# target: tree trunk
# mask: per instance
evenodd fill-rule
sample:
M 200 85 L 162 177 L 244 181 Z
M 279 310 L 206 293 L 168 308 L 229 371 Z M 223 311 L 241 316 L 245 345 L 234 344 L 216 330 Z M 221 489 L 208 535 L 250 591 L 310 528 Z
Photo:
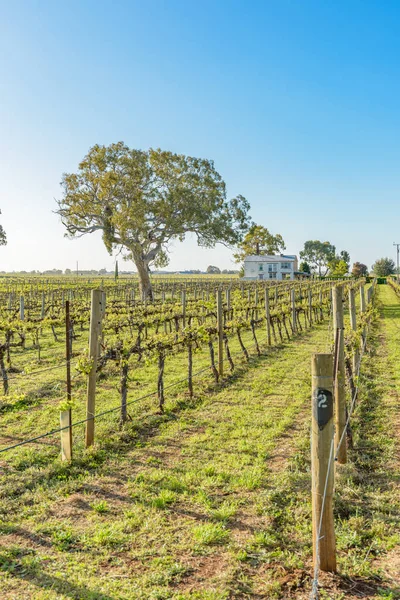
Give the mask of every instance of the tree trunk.
M 139 282 L 139 292 L 141 296 L 142 301 L 147 300 L 153 300 L 153 292 L 149 274 L 148 264 L 140 257 L 134 255 L 134 262 L 136 266 L 138 272 Z

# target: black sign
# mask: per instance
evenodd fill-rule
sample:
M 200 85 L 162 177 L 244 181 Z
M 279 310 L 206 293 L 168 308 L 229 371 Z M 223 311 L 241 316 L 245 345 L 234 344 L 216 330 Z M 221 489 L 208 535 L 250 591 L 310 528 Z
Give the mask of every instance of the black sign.
M 314 417 L 317 421 L 319 429 L 323 429 L 333 416 L 333 397 L 332 392 L 326 389 L 321 388 L 317 388 L 314 393 L 313 412 Z

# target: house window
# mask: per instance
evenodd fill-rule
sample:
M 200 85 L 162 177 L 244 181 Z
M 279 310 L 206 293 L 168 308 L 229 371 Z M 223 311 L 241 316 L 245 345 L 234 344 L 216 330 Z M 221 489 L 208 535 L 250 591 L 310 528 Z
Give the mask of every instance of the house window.
M 259 266 L 259 271 L 263 271 L 263 266 L 261 263 Z
M 274 279 L 276 275 L 276 273 L 270 272 L 269 274 L 269 278 L 272 279 Z
M 281 269 L 291 269 L 291 263 L 281 263 Z
M 273 264 L 269 264 L 268 267 L 268 271 L 271 272 L 273 271 L 273 266 L 274 266 Z

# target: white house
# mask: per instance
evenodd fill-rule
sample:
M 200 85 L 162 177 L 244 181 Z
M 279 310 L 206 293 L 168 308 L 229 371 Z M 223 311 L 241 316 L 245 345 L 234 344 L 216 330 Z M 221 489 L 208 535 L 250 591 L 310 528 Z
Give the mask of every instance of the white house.
M 262 280 L 273 279 L 277 280 L 294 279 L 298 272 L 298 263 L 296 255 L 248 255 L 244 261 L 244 279 L 253 280 L 259 279 Z

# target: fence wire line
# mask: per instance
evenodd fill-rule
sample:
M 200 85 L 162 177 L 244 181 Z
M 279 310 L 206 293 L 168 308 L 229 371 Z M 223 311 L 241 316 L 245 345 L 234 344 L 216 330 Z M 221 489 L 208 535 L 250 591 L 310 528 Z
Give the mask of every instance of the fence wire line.
M 71 361 L 64 361 L 64 362 L 58 365 L 57 365 L 28 373 L 21 373 L 13 377 L 6 377 L 9 381 L 18 379 L 22 379 L 29 378 L 32 376 L 45 372 L 53 370 L 56 370 L 66 366 L 69 362 L 73 368 L 77 363 L 73 365 L 72 366 Z
M 117 406 L 74 423 L 68 426 L 57 428 L 40 435 L 7 447 L 3 449 L 0 449 L 0 454 L 5 452 L 50 436 L 70 428 L 78 426 L 87 422 L 114 412 L 121 409 L 121 405 Z M 141 397 L 132 400 L 126 403 L 126 406 L 128 406 L 158 394 L 158 389 Z M 165 387 L 164 386 L 164 391 L 186 382 L 188 378 L 186 375 L 186 377 Z M 211 366 L 207 366 L 193 374 L 192 377 L 195 377 L 212 368 Z M 66 365 L 69 361 L 65 361 L 62 365 L 60 365 L 32 373 L 34 374 L 61 367 Z M 231 355 L 236 356 L 240 354 L 244 354 L 242 350 L 237 351 Z M 262 338 L 259 343 L 263 343 L 267 341 L 268 338 Z M 225 356 L 224 362 L 230 360 Z M 253 339 L 254 347 L 256 345 Z
M 369 327 L 369 323 L 366 328 L 361 351 L 356 371 L 357 381 L 352 400 L 344 428 L 335 453 L 333 454 L 332 450 L 334 446 L 334 436 L 331 441 L 331 448 L 324 488 L 324 492 L 322 500 L 322 508 L 316 538 L 316 564 L 314 568 L 314 576 L 312 584 L 312 590 L 310 600 L 318 600 L 319 596 L 319 577 L 320 555 L 320 540 L 323 539 L 321 536 L 323 509 L 324 509 L 327 491 L 327 485 L 332 464 L 337 460 L 337 457 L 347 432 L 347 428 L 354 410 L 356 400 L 358 395 L 359 387 L 359 378 L 362 359 L 365 352 Z M 371 296 L 371 303 L 373 299 L 373 296 Z M 352 374 L 352 378 L 354 382 L 354 377 Z
M 0 450 L 0 454 L 5 452 L 38 440 L 55 434 L 70 428 L 72 428 L 121 409 L 121 405 L 106 410 L 61 428 L 57 428 L 40 435 L 7 447 Z M 126 406 L 128 406 L 149 398 L 159 393 L 155 390 L 138 398 L 132 400 L 126 403 Z M 185 378 L 172 383 L 165 387 L 164 386 L 164 391 L 188 381 L 186 376 Z M 208 366 L 203 368 L 192 375 L 192 377 L 196 377 L 212 367 Z

